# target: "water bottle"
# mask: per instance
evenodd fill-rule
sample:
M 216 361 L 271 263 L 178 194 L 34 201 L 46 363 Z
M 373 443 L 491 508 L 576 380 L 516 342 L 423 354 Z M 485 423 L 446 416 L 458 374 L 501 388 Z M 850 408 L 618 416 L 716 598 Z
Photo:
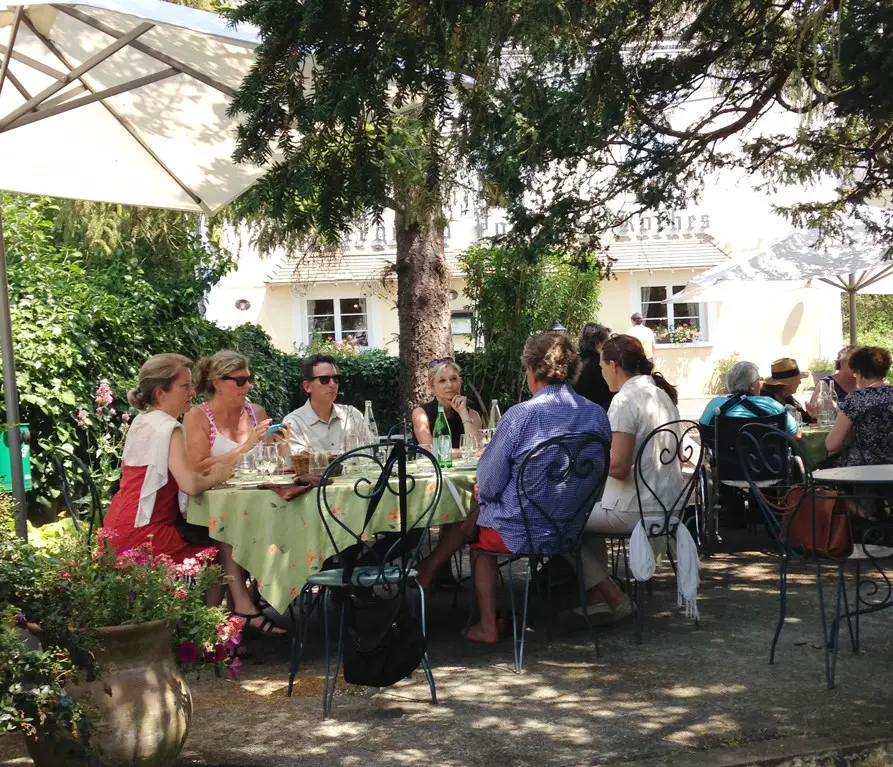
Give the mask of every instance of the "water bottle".
M 365 400 L 365 413 L 364 415 L 367 427 L 375 442 L 377 442 L 379 437 L 377 427 L 373 413 L 371 400 Z
M 828 428 L 832 427 L 837 414 L 834 399 L 833 386 L 830 382 L 824 381 L 819 381 L 820 390 L 816 405 L 817 407 L 817 422 L 820 427 Z
M 379 442 L 379 436 L 372 408 L 372 404 L 370 400 L 365 400 L 365 412 L 364 416 L 367 428 L 370 434 L 372 443 L 377 445 Z M 379 450 L 377 447 L 373 452 L 377 459 L 379 456 Z
M 438 412 L 432 433 L 433 443 L 433 451 L 441 468 L 452 468 L 452 441 L 450 428 L 444 412 L 444 408 L 442 403 L 438 403 Z
M 492 399 L 489 414 L 487 426 L 491 433 L 495 430 L 501 417 L 500 408 L 496 399 Z

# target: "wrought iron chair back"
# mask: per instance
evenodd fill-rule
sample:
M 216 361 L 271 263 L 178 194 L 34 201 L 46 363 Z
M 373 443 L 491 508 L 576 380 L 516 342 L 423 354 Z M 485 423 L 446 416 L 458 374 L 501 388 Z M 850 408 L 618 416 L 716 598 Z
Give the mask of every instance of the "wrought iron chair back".
M 578 548 L 586 521 L 606 482 L 610 465 L 610 443 L 603 435 L 593 432 L 576 432 L 559 435 L 542 442 L 528 452 L 521 464 L 516 480 L 516 489 L 519 500 L 527 544 L 524 555 L 541 558 L 562 554 L 574 553 Z
M 779 414 L 763 416 L 753 416 L 744 418 L 721 414 L 716 415 L 713 423 L 712 436 L 709 446 L 713 458 L 712 462 L 715 482 L 720 483 L 724 481 L 771 482 L 777 479 L 770 468 L 757 465 L 750 467 L 750 477 L 744 475 L 738 452 L 739 434 L 744 427 L 755 424 L 775 428 L 785 432 L 787 423 L 787 413 L 783 412 Z
M 352 450 L 336 458 L 324 473 L 317 491 L 317 508 L 344 573 L 344 584 L 350 583 L 356 566 L 377 567 L 380 577 L 365 585 L 372 585 L 376 582 L 396 581 L 405 586 L 406 576 L 419 558 L 419 551 L 425 534 L 429 528 L 442 491 L 442 475 L 435 457 L 427 450 L 415 447 L 416 465 L 409 467 L 407 463 L 407 446 L 402 439 L 394 439 L 380 445 L 371 445 Z M 329 480 L 334 480 L 342 474 L 345 466 L 349 467 L 347 477 L 352 484 L 353 493 L 366 503 L 365 516 L 361 520 L 344 515 L 335 503 Z M 426 489 L 423 508 L 413 519 L 409 519 L 408 498 L 423 482 Z M 374 528 L 378 525 L 385 527 L 379 515 L 395 512 L 399 523 L 399 533 L 382 533 Z M 393 570 L 396 565 L 401 570 L 395 580 Z
M 95 528 L 102 526 L 104 515 L 100 495 L 92 478 L 89 467 L 75 454 L 57 449 L 46 454 L 53 466 L 57 475 L 64 505 L 77 531 L 81 532 L 81 522 L 87 520 L 87 540 L 91 540 Z M 86 492 L 85 496 L 78 495 L 76 491 L 79 484 Z M 69 474 L 65 461 L 71 461 L 73 474 Z M 78 502 L 78 498 L 83 498 L 82 502 Z M 89 511 L 84 512 L 85 505 Z
M 700 440 L 696 441 L 692 438 L 699 433 L 699 423 L 688 420 L 676 420 L 659 426 L 648 435 L 637 452 L 634 468 L 634 479 L 639 513 L 642 524 L 649 538 L 660 536 L 674 536 L 686 510 L 694 501 L 704 455 L 704 447 Z M 650 483 L 646 474 L 651 473 L 649 466 L 656 467 L 655 478 L 663 471 L 674 471 L 678 468 L 680 477 L 684 478 L 683 468 L 687 466 L 691 468 L 689 479 L 683 479 L 680 490 L 672 497 L 662 497 L 657 488 Z M 656 504 L 659 510 L 645 510 L 644 505 L 652 507 Z
M 751 422 L 743 426 L 738 432 L 736 449 L 742 474 L 748 482 L 752 497 L 760 508 L 767 528 L 781 555 L 801 559 L 813 558 L 810 548 L 798 545 L 791 545 L 786 536 L 783 526 L 784 515 L 787 510 L 789 525 L 798 516 L 802 514 L 815 518 L 815 493 L 807 491 L 815 489 L 810 466 L 803 456 L 798 444 L 785 430 L 771 424 Z M 781 500 L 793 486 L 800 487 L 803 491 L 793 506 L 786 508 Z
M 847 560 L 817 553 L 817 502 L 821 492 L 814 484 L 809 463 L 805 461 L 795 440 L 784 430 L 768 424 L 751 423 L 744 426 L 738 434 L 737 448 L 742 471 L 747 478 L 752 496 L 759 505 L 779 553 L 779 614 L 770 650 L 770 664 L 774 662 L 775 648 L 786 618 L 788 562 L 793 558 L 809 561 L 814 564 L 824 651 L 826 681 L 829 689 L 834 686 L 841 604 L 848 605 L 844 579 L 844 569 Z M 829 628 L 826 612 L 822 575 L 822 565 L 830 565 L 836 569 L 835 598 L 832 621 Z M 812 545 L 796 545 L 787 537 L 798 517 L 805 515 L 812 532 Z M 851 640 L 855 649 L 857 645 L 847 605 L 846 610 Z M 777 481 L 772 486 L 759 485 L 754 477 L 764 477 Z M 799 487 L 799 497 L 788 493 Z M 844 496 L 834 496 L 835 502 Z

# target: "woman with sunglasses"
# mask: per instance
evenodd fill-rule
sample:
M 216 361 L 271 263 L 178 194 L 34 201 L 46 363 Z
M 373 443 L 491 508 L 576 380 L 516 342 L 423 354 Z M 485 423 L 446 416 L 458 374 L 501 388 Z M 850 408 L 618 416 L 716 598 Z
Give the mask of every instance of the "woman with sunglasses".
M 191 409 L 183 418 L 189 457 L 196 471 L 204 472 L 219 464 L 233 465 L 259 442 L 271 422 L 263 408 L 245 401 L 255 380 L 248 368 L 248 359 L 232 350 L 222 350 L 211 356 L 200 359 L 195 368 L 197 393 L 206 401 Z M 232 560 L 232 547 L 228 544 L 211 540 L 206 529 L 195 525 L 181 525 L 181 532 L 193 541 L 214 543 L 221 552 L 222 561 L 230 563 L 225 572 L 232 577 L 228 587 L 233 612 L 246 620 L 246 632 L 273 636 L 285 636 L 286 632 L 274 625 L 256 606 L 246 584 L 247 572 Z M 271 439 L 283 440 L 288 437 L 281 430 Z
M 234 464 L 246 453 L 254 448 L 270 425 L 270 420 L 262 407 L 245 401 L 254 383 L 254 376 L 249 372 L 247 359 L 236 351 L 224 350 L 211 356 L 200 359 L 196 366 L 196 391 L 205 401 L 200 405 L 191 409 L 184 418 L 189 454 L 197 470 L 205 470 L 214 464 L 223 461 Z M 273 439 L 284 440 L 286 436 L 281 429 Z
M 419 445 L 432 444 L 432 430 L 437 417 L 438 405 L 442 404 L 451 432 L 453 449 L 458 449 L 460 445 L 460 436 L 464 433 L 469 434 L 479 445 L 481 438 L 481 417 L 476 411 L 467 407 L 467 398 L 461 394 L 461 370 L 451 356 L 429 362 L 428 375 L 429 386 L 434 398 L 427 403 L 414 409 L 412 415 L 413 431 Z

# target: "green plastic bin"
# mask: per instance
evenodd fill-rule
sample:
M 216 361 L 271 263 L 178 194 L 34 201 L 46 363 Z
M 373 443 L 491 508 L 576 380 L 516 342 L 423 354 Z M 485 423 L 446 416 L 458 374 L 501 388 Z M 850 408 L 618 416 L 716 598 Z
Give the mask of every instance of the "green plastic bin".
M 3 491 L 7 493 L 12 492 L 12 485 L 10 465 L 9 430 L 4 430 L 0 442 L 0 481 Z M 21 458 L 24 476 L 25 491 L 32 490 L 30 451 L 30 435 L 28 424 L 24 423 L 20 425 L 21 445 Z

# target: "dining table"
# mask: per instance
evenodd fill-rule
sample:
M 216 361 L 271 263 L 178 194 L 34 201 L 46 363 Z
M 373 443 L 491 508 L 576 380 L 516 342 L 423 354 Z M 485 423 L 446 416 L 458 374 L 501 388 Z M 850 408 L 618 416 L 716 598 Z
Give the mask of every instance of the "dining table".
M 261 596 L 279 613 L 284 613 L 301 592 L 310 575 L 318 571 L 336 552 L 319 511 L 317 488 L 287 501 L 270 489 L 259 489 L 257 485 L 266 482 L 277 483 L 277 478 L 248 478 L 234 481 L 189 499 L 186 514 L 189 523 L 207 527 L 213 540 L 232 545 L 233 560 L 254 576 Z M 460 522 L 475 508 L 473 489 L 476 476 L 476 460 L 443 470 L 441 492 L 431 518 L 431 527 Z M 326 490 L 329 506 L 345 524 L 358 532 L 362 530 L 368 502 L 355 492 L 355 476 L 336 477 Z M 407 526 L 412 525 L 429 505 L 436 486 L 434 475 L 420 473 L 407 496 Z M 386 493 L 365 530 L 369 534 L 400 531 L 400 517 L 396 495 Z M 278 482 L 290 482 L 286 474 Z
M 825 445 L 825 440 L 827 436 L 831 431 L 831 427 L 812 425 L 803 425 L 801 428 L 801 434 L 799 442 L 800 449 L 809 462 L 810 466 L 815 467 L 817 466 L 828 457 L 828 451 Z
M 847 492 L 855 493 L 851 497 L 852 508 L 848 510 L 854 535 L 854 549 L 850 559 L 854 560 L 854 598 L 852 604 L 848 602 L 832 629 L 832 636 L 836 637 L 839 623 L 846 620 L 850 631 L 853 650 L 860 651 L 860 616 L 893 608 L 893 580 L 889 571 L 893 549 L 889 544 L 893 536 L 893 519 L 890 515 L 888 486 L 893 485 L 893 464 L 874 465 L 838 467 L 814 471 L 812 475 L 814 483 L 822 485 L 841 486 Z M 871 513 L 865 514 L 859 498 L 874 499 Z

